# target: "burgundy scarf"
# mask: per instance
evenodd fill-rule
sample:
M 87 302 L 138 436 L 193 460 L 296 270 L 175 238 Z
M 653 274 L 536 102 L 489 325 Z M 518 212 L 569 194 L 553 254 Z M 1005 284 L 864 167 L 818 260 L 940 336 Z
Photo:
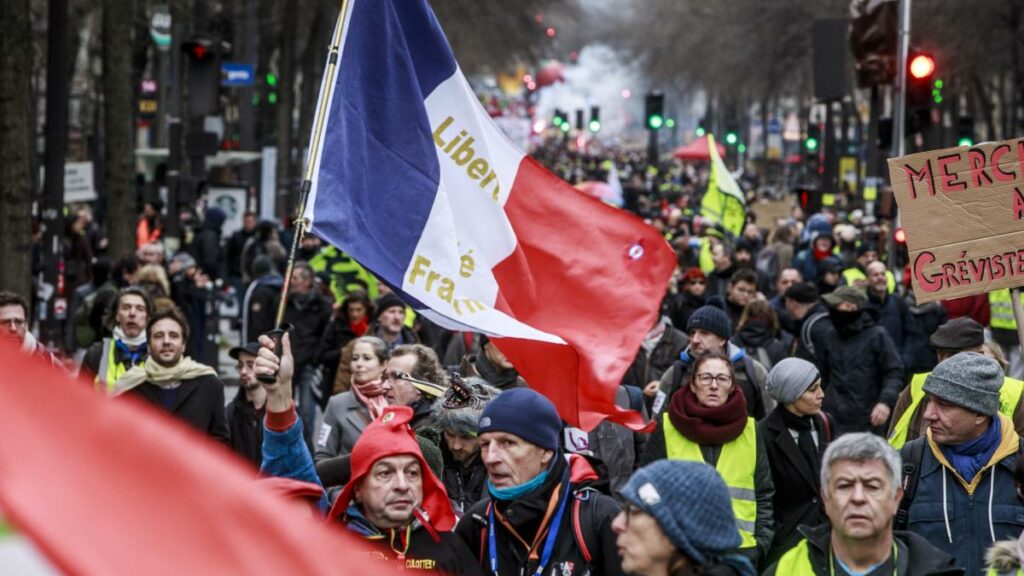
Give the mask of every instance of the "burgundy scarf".
M 686 438 L 701 445 L 722 445 L 740 436 L 747 423 L 747 410 L 746 401 L 741 387 L 737 385 L 723 406 L 712 408 L 701 405 L 689 385 L 685 385 L 672 397 L 668 409 L 669 418 L 674 427 Z

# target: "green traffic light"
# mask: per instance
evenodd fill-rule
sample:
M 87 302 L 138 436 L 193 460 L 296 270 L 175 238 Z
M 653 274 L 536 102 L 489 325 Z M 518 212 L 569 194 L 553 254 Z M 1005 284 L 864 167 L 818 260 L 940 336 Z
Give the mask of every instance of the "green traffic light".
M 737 149 L 740 153 L 744 153 L 746 151 L 746 147 L 745 144 L 740 143 Z
M 664 119 L 661 115 L 655 114 L 648 117 L 648 126 L 650 129 L 657 130 L 661 128 L 664 124 Z
M 600 131 L 601 127 L 601 123 L 597 120 L 591 120 L 588 127 L 591 132 L 596 133 Z
M 258 94 L 254 94 L 252 98 L 252 105 L 255 106 L 259 106 L 260 102 L 260 98 Z
M 934 83 L 935 88 L 940 90 L 944 87 L 944 83 L 942 79 L 936 79 Z
M 725 137 L 725 140 L 728 145 L 735 145 L 738 141 L 738 137 L 736 133 L 732 132 L 728 132 Z
M 808 137 L 805 142 L 805 146 L 808 151 L 813 151 L 817 150 L 818 146 L 818 142 L 816 138 L 812 137 Z
M 276 92 L 270 92 L 267 97 L 267 99 L 268 103 L 272 104 L 276 104 L 276 103 L 278 99 Z
M 935 95 L 934 97 L 934 101 L 937 105 L 938 104 L 942 103 L 943 99 L 944 98 L 940 95 Z
M 665 126 L 670 129 L 675 127 L 675 122 L 673 118 L 667 118 L 665 122 Z
M 266 83 L 269 86 L 277 86 L 277 78 L 275 74 L 271 73 L 267 73 L 265 77 Z
M 967 137 L 961 137 L 958 141 L 958 146 L 973 146 L 973 141 L 971 138 Z
M 555 126 L 559 127 L 563 124 L 563 120 L 561 116 L 555 115 L 553 121 L 552 121 Z
M 569 132 L 570 128 L 571 128 L 569 123 L 568 122 L 564 122 L 560 125 L 560 129 L 564 132 Z
M 702 137 L 705 136 L 706 132 L 704 128 L 700 126 L 698 126 L 695 132 L 698 137 Z

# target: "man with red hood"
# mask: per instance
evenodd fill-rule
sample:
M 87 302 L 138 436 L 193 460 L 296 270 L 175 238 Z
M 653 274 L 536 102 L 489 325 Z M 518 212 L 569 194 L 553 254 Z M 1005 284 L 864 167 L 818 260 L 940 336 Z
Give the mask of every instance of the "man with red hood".
M 406 569 L 437 574 L 484 574 L 479 563 L 461 539 L 452 533 L 456 519 L 443 486 L 427 465 L 410 424 L 414 412 L 407 406 L 393 406 L 384 409 L 383 413 L 366 427 L 353 449 L 351 457 L 352 476 L 327 516 L 374 544 L 372 559 L 397 562 Z M 256 374 L 277 375 L 275 384 L 264 384 L 268 392 L 264 440 L 262 473 L 320 484 L 309 451 L 302 439 L 302 426 L 291 397 L 292 377 L 294 370 L 289 337 L 284 335 L 280 359 L 274 354 L 272 341 L 265 336 L 260 337 L 261 348 L 255 364 Z M 321 506 L 326 507 L 326 499 L 321 499 Z

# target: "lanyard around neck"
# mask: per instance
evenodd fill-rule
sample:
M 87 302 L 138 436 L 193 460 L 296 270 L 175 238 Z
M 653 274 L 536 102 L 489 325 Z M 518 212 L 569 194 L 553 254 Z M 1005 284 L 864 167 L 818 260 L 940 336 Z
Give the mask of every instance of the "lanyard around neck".
M 534 576 L 540 576 L 550 560 L 564 513 L 571 495 L 571 488 L 570 483 L 566 481 L 566 488 L 561 502 L 549 528 L 540 561 Z M 488 532 L 488 543 L 490 566 L 493 575 L 498 576 L 498 561 L 495 528 L 495 507 L 492 502 L 489 513 Z

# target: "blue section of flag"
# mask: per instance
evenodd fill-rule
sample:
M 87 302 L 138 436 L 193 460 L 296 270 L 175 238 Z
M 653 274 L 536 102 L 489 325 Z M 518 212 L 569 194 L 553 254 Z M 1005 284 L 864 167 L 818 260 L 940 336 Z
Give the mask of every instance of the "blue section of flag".
M 437 86 L 456 72 L 456 63 L 438 24 L 425 0 L 356 0 L 353 4 L 324 136 L 313 219 L 313 232 L 343 250 L 379 276 L 399 284 L 425 226 L 438 189 L 440 170 L 424 101 Z

